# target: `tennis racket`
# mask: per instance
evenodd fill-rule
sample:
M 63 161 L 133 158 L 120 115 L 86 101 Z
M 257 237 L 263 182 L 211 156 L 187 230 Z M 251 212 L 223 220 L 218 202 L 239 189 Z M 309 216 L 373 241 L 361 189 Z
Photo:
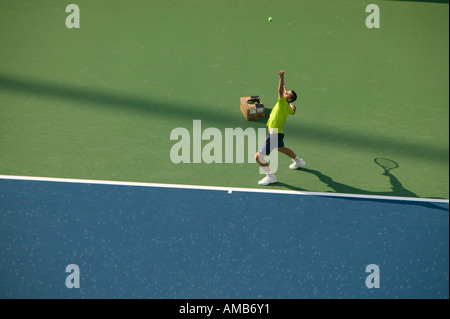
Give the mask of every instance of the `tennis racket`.
M 390 170 L 394 169 L 399 167 L 399 164 L 396 162 L 392 160 L 384 158 L 375 158 L 374 160 L 376 164 L 383 168 L 385 171 L 385 173 L 389 173 Z

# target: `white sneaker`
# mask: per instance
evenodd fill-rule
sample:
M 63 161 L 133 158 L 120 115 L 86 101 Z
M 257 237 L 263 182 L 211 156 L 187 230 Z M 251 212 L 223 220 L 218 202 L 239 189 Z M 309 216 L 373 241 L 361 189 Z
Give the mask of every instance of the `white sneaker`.
M 299 169 L 297 168 L 305 166 L 306 162 L 302 159 L 301 159 L 298 161 L 293 160 L 295 161 L 288 167 L 291 169 Z
M 266 177 L 265 177 L 259 181 L 258 182 L 259 185 L 261 185 L 265 186 L 276 182 L 277 180 L 275 176 L 276 175 L 266 175 Z

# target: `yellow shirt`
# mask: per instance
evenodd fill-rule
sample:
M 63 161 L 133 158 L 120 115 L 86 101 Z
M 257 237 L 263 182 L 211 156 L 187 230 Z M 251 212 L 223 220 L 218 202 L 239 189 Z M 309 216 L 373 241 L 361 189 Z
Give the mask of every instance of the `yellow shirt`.
M 289 104 L 286 100 L 284 96 L 283 97 L 279 99 L 274 107 L 271 112 L 267 124 L 268 127 L 274 129 L 272 128 L 276 128 L 278 129 L 278 133 L 283 133 L 283 126 L 289 114 L 293 115 L 294 113 L 293 109 L 291 108 Z

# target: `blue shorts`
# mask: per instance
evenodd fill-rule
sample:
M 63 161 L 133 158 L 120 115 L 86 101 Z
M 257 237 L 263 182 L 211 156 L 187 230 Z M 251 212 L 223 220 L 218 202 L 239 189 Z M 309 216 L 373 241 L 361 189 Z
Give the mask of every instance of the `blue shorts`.
M 259 148 L 258 153 L 262 155 L 269 155 L 275 148 L 279 148 L 284 147 L 284 140 L 283 142 L 284 137 L 284 133 L 278 133 L 276 134 L 269 134 L 266 139 L 264 145 Z M 271 142 L 272 139 L 272 144 Z

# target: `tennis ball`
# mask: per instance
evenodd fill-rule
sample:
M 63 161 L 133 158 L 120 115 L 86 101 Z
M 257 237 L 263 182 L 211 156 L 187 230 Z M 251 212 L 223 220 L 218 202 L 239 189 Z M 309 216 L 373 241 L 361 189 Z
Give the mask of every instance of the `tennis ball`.
M 271 17 L 269 17 L 268 20 L 270 22 L 272 22 L 273 18 Z

